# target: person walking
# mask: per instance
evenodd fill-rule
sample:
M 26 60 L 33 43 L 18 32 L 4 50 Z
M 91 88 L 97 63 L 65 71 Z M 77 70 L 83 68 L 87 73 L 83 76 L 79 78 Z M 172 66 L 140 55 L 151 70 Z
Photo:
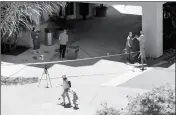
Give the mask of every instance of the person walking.
M 78 96 L 75 89 L 71 88 L 70 88 L 69 92 L 72 93 L 73 97 L 73 101 L 72 99 L 74 105 L 74 109 L 79 109 L 78 106 L 78 102 L 77 104 L 78 98 Z
M 60 104 L 64 106 L 66 105 L 65 103 L 65 95 L 68 99 L 69 103 L 67 105 L 70 106 L 71 106 L 71 103 L 70 98 L 68 93 L 70 88 L 71 87 L 67 78 L 66 75 L 63 75 L 62 77 L 63 81 L 63 85 L 62 85 L 64 90 L 61 96 L 62 96 L 63 100 L 63 103 Z M 60 99 L 61 98 L 57 99 L 60 100 Z
M 39 29 L 38 31 L 35 27 L 32 29 L 31 36 L 31 37 L 33 41 L 33 53 L 36 54 L 40 54 L 40 49 L 39 36 L 39 32 L 40 34 Z
M 131 54 L 130 54 L 132 50 L 132 41 L 131 43 L 132 39 L 132 32 L 129 32 L 129 34 L 127 38 L 125 50 L 125 54 L 126 52 L 128 54 L 126 60 L 128 60 L 128 62 L 131 62 Z
M 64 30 L 63 33 L 61 33 L 59 37 L 60 45 L 60 58 L 65 58 L 66 47 L 67 45 L 68 39 L 67 30 Z
M 145 41 L 144 32 L 142 31 L 140 31 L 140 34 L 139 38 L 136 34 L 135 38 L 139 41 L 140 51 L 139 59 L 140 58 L 141 58 L 142 70 L 144 70 L 144 69 L 143 65 L 146 60 L 145 49 Z

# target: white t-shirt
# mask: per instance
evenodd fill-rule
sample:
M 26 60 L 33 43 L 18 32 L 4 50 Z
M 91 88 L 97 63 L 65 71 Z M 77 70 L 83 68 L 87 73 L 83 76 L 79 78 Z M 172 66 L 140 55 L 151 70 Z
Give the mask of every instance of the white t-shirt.
M 139 38 L 138 38 L 140 46 L 140 50 L 144 50 L 145 48 L 145 39 L 143 34 L 141 34 Z
M 130 43 L 130 39 L 131 39 L 128 35 L 127 40 L 127 44 L 125 44 L 129 47 L 131 47 Z
M 68 89 L 69 87 L 68 80 L 64 80 L 66 81 L 63 81 L 63 89 Z
M 62 45 L 66 45 L 68 40 L 68 35 L 64 33 L 61 33 L 59 37 L 60 44 Z

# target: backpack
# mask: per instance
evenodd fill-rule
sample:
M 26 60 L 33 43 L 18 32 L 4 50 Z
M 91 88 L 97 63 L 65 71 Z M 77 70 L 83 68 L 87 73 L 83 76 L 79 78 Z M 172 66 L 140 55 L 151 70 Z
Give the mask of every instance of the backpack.
M 68 84 L 70 88 L 71 86 L 71 81 L 68 81 Z

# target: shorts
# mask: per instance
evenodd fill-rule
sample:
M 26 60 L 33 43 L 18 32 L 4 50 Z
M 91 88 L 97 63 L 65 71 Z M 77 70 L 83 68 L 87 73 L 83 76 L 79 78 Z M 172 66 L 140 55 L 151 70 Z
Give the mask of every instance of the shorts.
M 145 50 L 143 48 L 141 51 L 140 49 L 140 54 L 141 58 L 145 60 L 146 58 L 145 54 Z
M 69 90 L 69 88 L 65 89 L 64 88 L 64 92 L 68 92 Z
M 67 92 L 68 94 L 69 88 L 66 89 L 65 88 L 62 94 L 63 97 Z

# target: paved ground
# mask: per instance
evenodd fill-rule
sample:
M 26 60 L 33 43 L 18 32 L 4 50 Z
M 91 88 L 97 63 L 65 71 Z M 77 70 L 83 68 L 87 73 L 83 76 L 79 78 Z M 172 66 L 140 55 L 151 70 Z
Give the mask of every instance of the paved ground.
M 122 63 L 105 60 L 101 60 L 97 64 L 81 67 L 74 67 L 63 65 L 56 64 L 52 66 L 49 70 L 50 76 L 52 79 L 52 88 L 46 89 L 46 81 L 42 80 L 40 87 L 36 86 L 39 84 L 35 84 L 20 86 L 1 86 L 2 114 L 5 115 L 45 115 L 49 114 L 56 115 L 54 114 L 75 115 L 92 115 L 100 106 L 101 102 L 108 102 L 108 104 L 120 109 L 120 108 L 125 107 L 128 101 L 126 98 L 127 95 L 134 96 L 138 93 L 142 93 L 149 90 L 154 86 L 158 86 L 166 83 L 170 83 L 171 85 L 175 85 L 175 72 L 168 69 L 158 68 L 148 68 L 147 71 L 142 72 L 138 69 L 134 68 L 129 65 L 128 66 Z M 64 108 L 57 104 L 57 99 L 62 92 L 62 88 L 58 87 L 62 81 L 59 77 L 64 74 L 67 74 L 72 83 L 72 87 L 74 87 L 79 95 L 79 99 L 80 109 L 75 111 L 71 108 Z M 43 70 L 39 68 L 37 69 L 34 67 L 26 67 L 26 69 L 15 74 L 13 77 L 21 76 L 30 77 L 36 75 L 40 78 L 41 74 Z M 11 70 L 12 70 L 18 67 L 12 67 Z M 107 66 L 103 65 L 106 64 Z
M 174 70 L 175 70 L 176 63 L 175 65 L 175 63 L 173 64 L 169 67 L 169 69 Z
M 57 61 L 61 60 L 60 61 L 64 59 L 59 59 L 58 46 L 57 44 L 50 46 L 45 46 L 43 43 L 41 46 L 41 50 L 40 50 L 42 55 L 44 55 L 44 60 L 36 60 L 32 58 L 35 56 L 37 56 L 33 54 L 33 50 L 31 49 L 30 49 L 23 53 L 17 56 L 6 55 L 2 54 L 1 57 L 2 61 L 5 62 L 13 63 L 17 64 L 24 63 L 31 63 L 51 61 Z M 80 59 L 84 58 L 88 58 L 89 57 L 85 52 L 80 49 L 80 51 L 78 53 L 78 58 Z

